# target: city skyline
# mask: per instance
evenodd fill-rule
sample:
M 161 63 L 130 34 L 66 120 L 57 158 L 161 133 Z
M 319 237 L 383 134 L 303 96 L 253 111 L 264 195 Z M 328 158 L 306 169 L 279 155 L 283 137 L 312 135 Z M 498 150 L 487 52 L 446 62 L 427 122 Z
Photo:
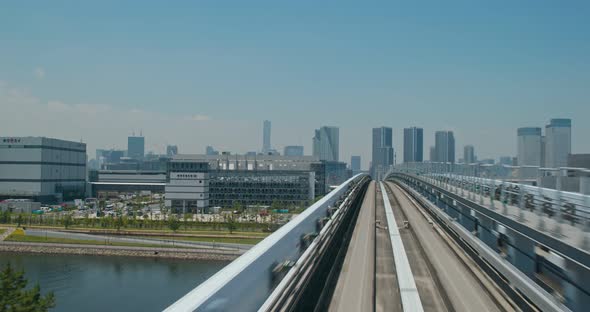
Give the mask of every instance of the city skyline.
M 521 131 L 532 130 L 540 131 L 538 135 L 540 140 L 538 148 L 540 152 L 536 154 L 533 152 L 527 152 L 533 156 L 539 158 L 538 163 L 544 163 L 545 153 L 546 155 L 545 139 L 546 135 L 542 135 L 542 127 L 521 127 L 515 130 L 518 132 L 515 141 L 515 152 L 509 157 L 516 157 L 521 162 L 521 157 L 517 157 L 522 153 L 521 146 Z M 177 151 L 178 151 L 178 145 L 174 144 L 166 144 L 163 151 L 160 152 L 145 148 L 143 146 L 147 146 L 146 141 L 146 137 L 141 133 L 137 137 L 133 131 L 132 134 L 127 137 L 127 147 L 128 147 L 131 139 L 138 139 L 142 141 L 143 152 L 144 155 L 153 154 L 157 155 L 170 156 L 169 152 L 171 147 Z M 386 127 L 392 129 L 392 138 L 396 159 L 396 164 L 400 164 L 404 162 L 403 157 L 405 157 L 405 143 L 408 130 L 415 129 L 422 130 L 422 128 L 411 127 L 402 129 L 403 134 L 398 140 L 402 140 L 401 145 L 399 150 L 395 148 L 396 144 L 395 134 L 396 128 Z M 568 132 L 567 137 L 571 139 L 573 131 L 571 129 L 571 119 L 555 118 L 549 119 L 543 128 L 550 129 L 555 122 L 561 127 L 559 123 L 568 122 Z M 299 155 L 313 155 L 313 151 L 306 154 L 300 154 L 305 148 L 305 144 L 297 145 L 280 144 L 277 146 L 283 146 L 282 155 L 286 155 L 284 149 L 290 149 L 294 148 L 298 150 L 295 154 Z M 455 144 L 455 148 L 454 155 L 464 155 L 465 153 L 464 149 L 468 147 L 472 148 L 478 146 L 475 144 L 465 144 L 460 142 Z M 129 156 L 128 149 L 115 147 L 99 147 L 94 150 L 98 153 L 98 151 L 124 151 L 126 157 L 137 158 L 137 156 Z M 245 151 L 225 150 L 221 150 L 221 152 L 229 152 L 233 154 L 244 155 L 251 154 L 254 148 L 250 149 L 248 147 Z M 495 155 L 491 157 L 477 157 L 480 159 L 488 160 L 493 159 L 496 163 L 501 163 L 501 158 L 508 156 L 504 154 L 499 155 Z M 581 154 L 575 152 L 572 144 L 568 143 L 567 146 L 571 154 Z M 88 160 L 98 159 L 94 157 L 94 152 L 88 152 Z M 433 133 L 436 138 L 437 133 L 445 133 L 449 132 L 453 135 L 452 131 L 446 131 L 438 130 Z M 201 150 L 192 152 L 186 152 L 180 154 L 202 154 Z M 525 161 L 523 164 L 530 165 L 535 165 L 536 162 Z M 454 162 L 464 161 L 464 157 L 460 158 L 455 157 Z M 370 159 L 366 164 L 362 163 L 363 168 L 365 166 L 370 169 Z M 263 125 L 270 125 L 271 121 L 265 119 Z M 567 159 L 567 154 L 562 152 L 560 157 Z M 214 147 L 206 145 L 206 154 L 208 154 L 209 149 Z M 52 137 L 46 136 L 40 136 L 55 139 L 65 139 L 63 138 Z M 324 126 L 320 128 L 329 128 L 339 129 L 339 127 L 326 127 Z M 424 161 L 433 161 L 429 158 L 424 157 Z M 350 161 L 342 160 L 346 163 L 350 165 Z M 372 128 L 373 136 L 376 128 Z M 91 146 L 87 142 L 80 142 Z M 339 147 L 337 147 L 337 155 L 339 152 Z M 274 151 L 277 150 L 273 148 L 270 150 Z M 424 143 L 423 149 L 427 145 Z M 434 148 L 436 146 L 430 146 L 430 148 Z M 89 148 L 88 151 L 94 151 Z M 340 142 L 339 138 L 336 142 Z M 363 154 L 361 152 L 356 154 Z M 15 135 L 13 136 L 17 137 L 19 136 Z M 563 163 L 562 166 L 566 166 Z
M 2 285 L 12 285 L 0 302 L 0 310 L 61 311 L 259 311 L 585 311 L 590 303 L 590 141 L 585 137 L 590 131 L 590 39 L 590 1 L 330 1 L 155 1 L 119 0 L 85 1 L 55 0 L 47 1 L 0 1 L 0 260 Z
M 341 127 L 340 159 L 360 154 L 366 168 L 371 154 L 370 129 L 378 125 L 393 126 L 394 148 L 402 152 L 403 128 L 415 125 L 425 129 L 424 147 L 433 146 L 433 133 L 440 129 L 453 130 L 458 146 L 473 142 L 481 159 L 516 154 L 514 130 L 528 125 L 543 127 L 550 119 L 590 115 L 587 86 L 590 78 L 586 56 L 590 51 L 585 35 L 589 27 L 584 18 L 590 11 L 590 4 L 553 5 L 489 3 L 483 11 L 477 4 L 463 3 L 455 6 L 379 3 L 374 8 L 361 4 L 340 4 L 337 9 L 306 1 L 275 6 L 268 4 L 255 10 L 239 5 L 189 4 L 183 9 L 155 4 L 138 7 L 117 3 L 117 11 L 113 3 L 59 6 L 46 4 L 32 13 L 23 3 L 3 4 L 0 17 L 4 25 L 20 25 L 18 33 L 2 26 L 3 49 L 0 53 L 0 103 L 7 114 L 0 114 L 0 131 L 7 136 L 45 136 L 86 142 L 90 149 L 123 149 L 132 130 L 143 129 L 146 139 L 146 151 L 164 153 L 168 144 L 176 144 L 183 153 L 199 153 L 212 143 L 219 149 L 243 153 L 260 149 L 261 118 L 274 121 L 275 149 L 280 150 L 286 145 L 300 145 L 311 152 L 310 136 L 318 125 L 328 124 Z M 572 153 L 590 152 L 590 144 L 581 134 L 590 132 L 590 125 L 580 118 L 573 120 Z M 174 20 L 174 23 L 146 23 L 152 19 Z M 118 11 L 105 28 L 105 15 Z M 520 17 L 524 13 L 530 18 L 525 24 Z M 200 27 L 199 19 L 211 27 Z

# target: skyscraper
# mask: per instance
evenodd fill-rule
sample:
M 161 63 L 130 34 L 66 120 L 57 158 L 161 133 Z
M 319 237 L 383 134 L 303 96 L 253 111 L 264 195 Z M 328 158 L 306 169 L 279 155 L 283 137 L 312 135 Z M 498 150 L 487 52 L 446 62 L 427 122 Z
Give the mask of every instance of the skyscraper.
M 358 174 L 361 170 L 361 156 L 351 156 L 351 170 L 353 175 Z
M 265 154 L 269 153 L 271 149 L 271 122 L 268 120 L 264 120 L 263 125 L 263 142 L 262 153 Z
M 413 162 L 423 162 L 423 128 L 412 127 L 410 128 L 404 128 L 404 157 L 403 159 L 404 163 Z
M 463 160 L 465 164 L 471 164 L 476 163 L 476 159 L 475 155 L 474 146 L 472 145 L 467 145 L 465 146 L 464 147 L 464 155 Z
M 315 135 L 313 139 L 313 155 L 318 156 L 320 160 L 331 161 L 339 161 L 339 127 L 332 127 L 324 126 L 319 129 L 315 130 Z
M 371 173 L 376 180 L 389 169 L 394 163 L 394 154 L 392 132 L 392 128 L 388 127 L 382 127 L 378 128 L 373 128 L 372 133 L 372 164 Z
M 207 146 L 206 149 L 206 155 L 219 155 L 219 151 L 215 150 L 212 146 Z
M 545 167 L 552 168 L 566 167 L 567 165 L 568 155 L 571 154 L 571 119 L 551 119 L 550 124 L 545 127 Z
M 284 156 L 303 156 L 304 154 L 304 147 L 302 146 L 285 146 L 284 149 Z
M 518 165 L 533 166 L 542 166 L 541 160 L 542 156 L 542 129 L 538 127 L 525 127 L 517 129 L 517 137 L 518 135 L 517 146 L 518 152 L 517 157 L 518 161 Z
M 166 151 L 167 156 L 169 156 L 170 157 L 178 154 L 178 149 L 177 145 L 168 145 Z
M 507 156 L 501 156 L 499 160 L 499 164 L 504 165 L 512 165 L 513 157 Z
M 127 156 L 133 159 L 140 160 L 144 159 L 145 151 L 145 140 L 143 136 L 132 136 L 128 137 L 128 145 Z
M 437 131 L 435 134 L 435 153 L 436 161 L 446 163 L 446 162 L 453 163 L 455 162 L 455 142 L 454 135 L 452 131 Z
M 434 162 L 438 161 L 436 159 L 436 151 L 434 146 L 430 146 L 429 151 L 429 158 L 430 162 Z

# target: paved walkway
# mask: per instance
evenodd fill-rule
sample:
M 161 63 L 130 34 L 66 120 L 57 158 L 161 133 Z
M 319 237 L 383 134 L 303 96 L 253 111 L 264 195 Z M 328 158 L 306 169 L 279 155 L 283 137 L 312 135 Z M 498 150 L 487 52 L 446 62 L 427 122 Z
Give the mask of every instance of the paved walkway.
M 5 232 L 0 235 L 0 241 L 3 241 L 17 229 L 13 227 L 8 227 L 10 228 L 5 228 Z

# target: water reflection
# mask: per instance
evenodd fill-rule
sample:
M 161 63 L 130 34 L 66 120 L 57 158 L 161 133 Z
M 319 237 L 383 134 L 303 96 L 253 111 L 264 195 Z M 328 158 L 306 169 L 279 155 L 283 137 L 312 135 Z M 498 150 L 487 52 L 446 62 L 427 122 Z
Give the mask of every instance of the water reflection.
M 224 261 L 204 261 L 93 256 L 55 255 L 32 255 L 0 253 L 0 266 L 8 262 L 19 269 L 23 268 L 30 283 L 39 282 L 42 291 L 54 291 L 57 302 L 56 311 L 79 311 L 83 309 L 85 312 L 98 311 L 160 311 L 215 273 L 228 263 Z

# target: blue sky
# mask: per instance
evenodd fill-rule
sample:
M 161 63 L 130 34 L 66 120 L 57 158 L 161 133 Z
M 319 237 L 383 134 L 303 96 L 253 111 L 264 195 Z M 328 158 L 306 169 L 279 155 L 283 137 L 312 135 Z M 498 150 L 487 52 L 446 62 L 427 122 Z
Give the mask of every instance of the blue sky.
M 590 1 L 530 1 L 130 1 L 5 1 L 0 3 L 0 107 L 0 133 L 7 135 L 42 135 L 87 141 L 91 157 L 96 147 L 125 147 L 127 134 L 142 129 L 149 149 L 162 153 L 166 144 L 178 144 L 181 152 L 203 152 L 206 145 L 239 152 L 261 149 L 262 119 L 273 120 L 273 146 L 301 144 L 310 152 L 313 129 L 326 124 L 341 127 L 341 159 L 348 161 L 351 154 L 361 154 L 365 168 L 370 156 L 370 128 L 384 125 L 394 127 L 394 143 L 401 156 L 402 128 L 415 125 L 425 127 L 425 151 L 432 143 L 435 129 L 455 130 L 459 153 L 465 144 L 474 144 L 479 158 L 515 155 L 517 126 L 543 126 L 551 117 L 573 118 L 573 152 L 590 152 L 590 144 L 584 134 L 590 133 L 588 96 L 590 92 Z

